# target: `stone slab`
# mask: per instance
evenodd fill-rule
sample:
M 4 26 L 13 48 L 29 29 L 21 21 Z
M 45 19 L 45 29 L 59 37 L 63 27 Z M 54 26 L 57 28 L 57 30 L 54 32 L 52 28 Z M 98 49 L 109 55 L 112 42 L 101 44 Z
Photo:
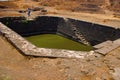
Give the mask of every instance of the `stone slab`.
M 110 44 L 112 44 L 112 41 L 108 40 L 104 42 L 94 46 L 92 47 L 96 48 L 101 48 Z
M 102 54 L 105 55 L 109 52 L 115 49 L 120 46 L 120 39 L 118 39 L 109 44 L 105 44 L 103 45 L 102 43 L 102 47 L 98 47 L 100 48 L 94 51 Z M 108 43 L 109 43 L 109 42 L 108 41 Z

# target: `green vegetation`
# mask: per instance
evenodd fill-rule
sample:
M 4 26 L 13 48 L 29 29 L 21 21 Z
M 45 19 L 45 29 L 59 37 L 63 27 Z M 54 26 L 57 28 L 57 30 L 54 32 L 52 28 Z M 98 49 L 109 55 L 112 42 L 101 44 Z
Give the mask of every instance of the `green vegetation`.
M 28 20 L 22 20 L 21 22 L 25 24 L 29 23 L 28 22 Z
M 13 80 L 8 76 L 4 76 L 2 79 L 0 76 L 0 80 Z
M 91 47 L 93 46 L 87 46 L 74 41 L 63 37 L 58 35 L 52 34 L 42 34 L 44 35 L 40 35 L 25 37 L 25 38 L 32 43 L 38 47 L 49 48 L 65 49 L 74 50 L 85 51 L 89 51 L 94 48 Z
M 4 24 L 8 26 L 9 24 L 9 22 L 7 22 Z

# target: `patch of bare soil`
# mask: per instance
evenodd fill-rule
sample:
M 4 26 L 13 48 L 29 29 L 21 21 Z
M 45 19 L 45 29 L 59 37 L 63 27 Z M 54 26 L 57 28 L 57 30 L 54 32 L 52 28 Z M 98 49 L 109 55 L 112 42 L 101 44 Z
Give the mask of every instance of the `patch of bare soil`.
M 11 8 L 18 8 L 17 4 L 13 2 L 7 1 L 9 2 L 4 1 L 2 2 L 1 0 L 0 5 L 0 9 Z

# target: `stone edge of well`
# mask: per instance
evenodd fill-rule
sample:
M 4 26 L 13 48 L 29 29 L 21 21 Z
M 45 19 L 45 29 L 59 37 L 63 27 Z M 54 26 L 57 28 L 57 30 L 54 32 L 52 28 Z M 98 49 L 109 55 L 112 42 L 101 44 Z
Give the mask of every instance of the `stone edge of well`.
M 63 58 L 61 57 L 66 58 L 85 58 L 87 55 L 87 57 L 93 55 L 94 55 L 95 52 L 93 51 L 86 52 L 84 51 L 75 51 L 71 50 L 59 49 L 55 49 L 43 48 L 39 48 L 35 46 L 22 37 L 18 34 L 6 26 L 1 22 L 0 23 L 0 34 L 8 40 L 11 44 L 15 46 L 15 48 L 16 48 L 25 55 L 32 56 L 47 57 L 56 57 Z

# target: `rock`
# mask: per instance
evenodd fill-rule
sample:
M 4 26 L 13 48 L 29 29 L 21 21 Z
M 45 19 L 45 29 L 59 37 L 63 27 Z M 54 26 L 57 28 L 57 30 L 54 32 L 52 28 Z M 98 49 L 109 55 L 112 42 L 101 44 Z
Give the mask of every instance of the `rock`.
M 94 56 L 90 56 L 86 58 L 87 63 L 88 62 L 96 60 L 95 59 L 95 57 Z
M 97 58 L 104 56 L 103 55 L 96 53 L 95 56 Z
M 31 10 L 33 11 L 39 11 L 45 9 L 43 8 L 36 7 Z
M 82 68 L 81 73 L 86 74 L 90 73 L 89 72 L 88 70 L 84 69 L 83 70 Z
M 96 73 L 95 69 L 91 68 L 89 69 L 82 69 L 81 72 L 82 73 L 85 75 L 95 75 Z
M 75 80 L 75 79 L 70 77 L 66 80 Z
M 106 74 L 102 74 L 102 80 L 107 80 L 107 78 Z
M 120 68 L 114 68 L 114 71 L 116 72 L 112 73 L 112 75 L 114 80 L 120 80 Z
M 47 12 L 47 10 L 43 9 L 42 8 L 41 12 Z
M 88 76 L 89 75 L 95 75 L 96 73 L 96 71 L 92 68 L 88 70 L 89 72 Z
M 25 13 L 27 11 L 21 10 L 17 11 L 20 13 Z
M 115 57 L 120 60 L 120 56 Z
M 102 79 L 98 77 L 97 76 L 95 80 L 100 80 Z

